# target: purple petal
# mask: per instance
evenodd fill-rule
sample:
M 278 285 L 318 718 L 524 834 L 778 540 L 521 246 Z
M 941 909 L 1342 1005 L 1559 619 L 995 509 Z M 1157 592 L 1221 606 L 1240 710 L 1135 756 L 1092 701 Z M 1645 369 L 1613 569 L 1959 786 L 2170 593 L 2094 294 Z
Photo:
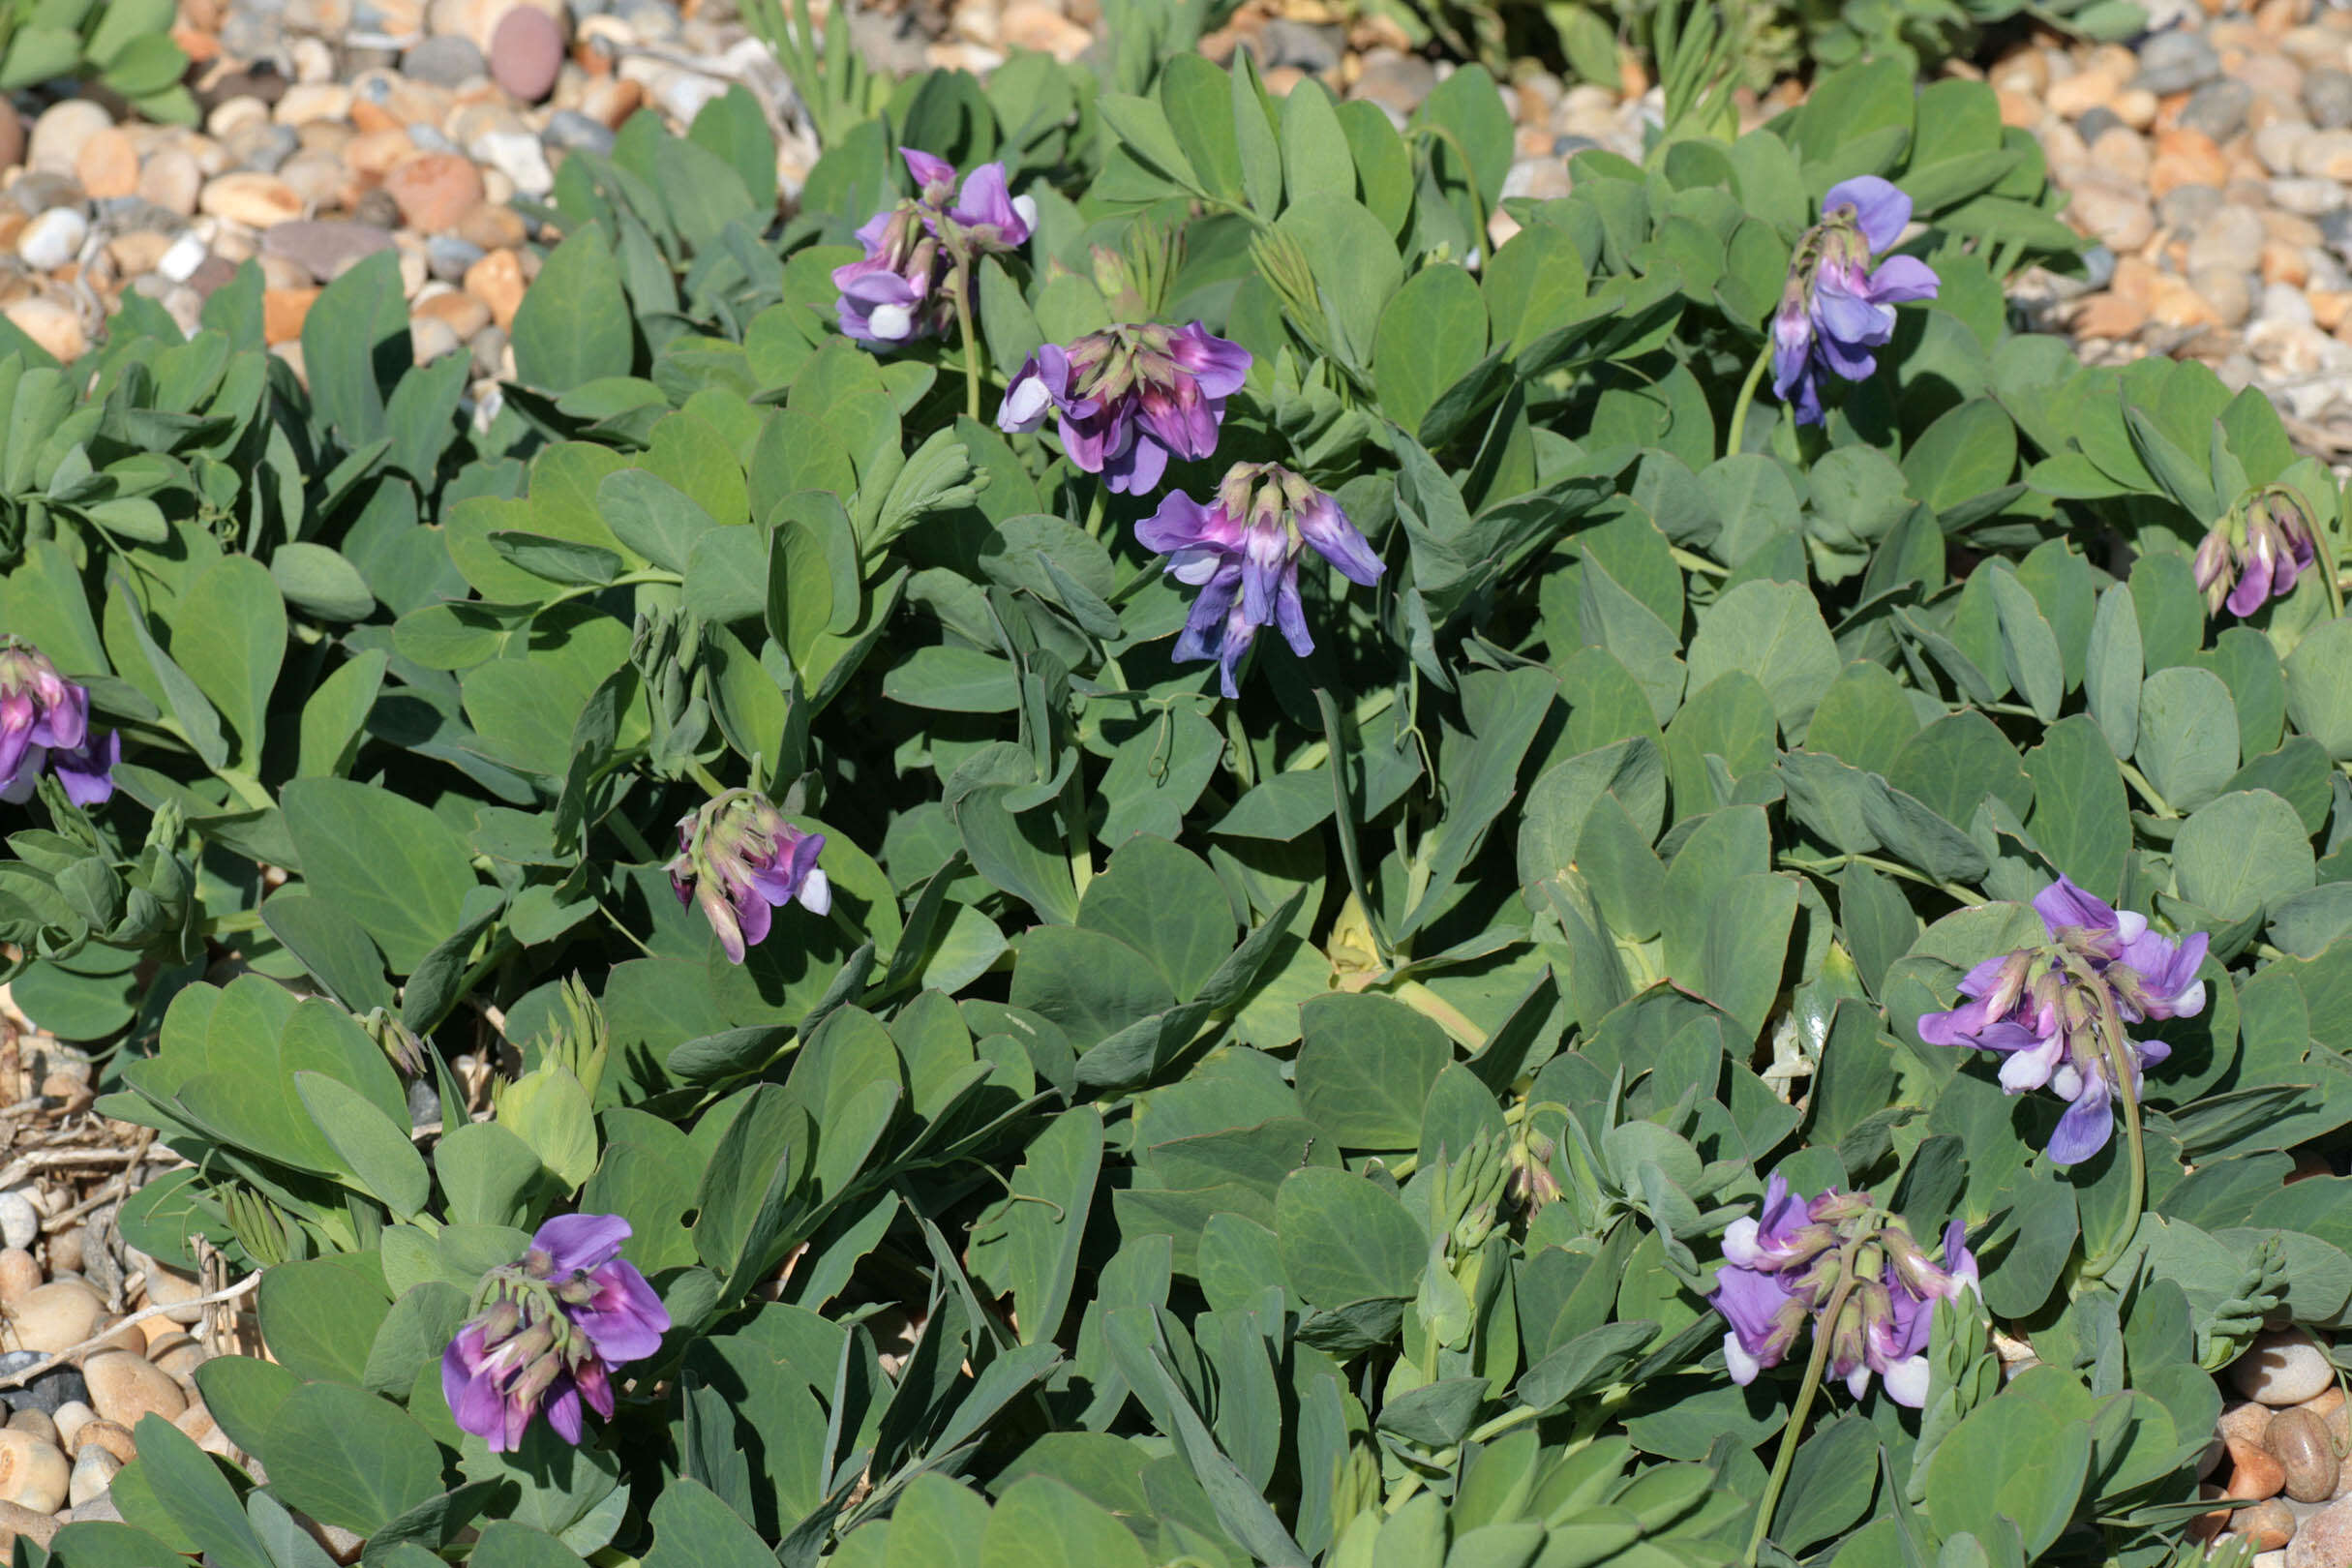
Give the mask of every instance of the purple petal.
M 2062 929 L 2071 927 L 2100 931 L 2114 930 L 2119 922 L 2117 912 L 2110 906 L 2085 890 L 2062 874 L 2056 883 L 2035 895 L 2032 903 L 2053 937 Z
M 2067 1167 L 2090 1158 L 2106 1145 L 2112 1134 L 2114 1118 L 2109 1104 L 2110 1093 L 2103 1077 L 2093 1073 L 2084 1084 L 2081 1092 L 2059 1121 L 2046 1151 L 2053 1164 Z
M 1869 292 L 1879 301 L 1886 304 L 1937 298 L 1941 283 L 1935 272 L 1923 261 L 1905 255 L 1885 258 L 1871 276 Z
M 1202 588 L 1188 616 L 1187 624 L 1177 640 L 1169 655 L 1174 663 L 1213 658 L 1227 617 L 1241 588 L 1242 567 L 1237 560 L 1221 570 Z
M 1027 239 L 1027 230 L 1010 199 L 1004 164 L 991 162 L 979 167 L 966 177 L 951 217 L 968 227 L 987 226 L 996 229 L 1008 245 L 1019 245 Z
M 568 1443 L 578 1446 L 585 1435 L 584 1416 L 581 1400 L 571 1378 L 564 1374 L 552 1386 L 543 1405 L 543 1410 L 552 1429 Z
M 957 175 L 953 166 L 931 154 L 913 148 L 900 148 L 901 156 L 918 187 L 921 188 L 944 183 L 951 186 Z
M 1294 514 L 1300 536 L 1345 577 L 1360 585 L 1372 585 L 1384 571 L 1384 565 L 1373 553 L 1368 540 L 1352 524 L 1333 498 L 1319 491 Z
M 1238 344 L 1216 337 L 1195 321 L 1172 335 L 1168 351 L 1173 360 L 1195 378 L 1204 394 L 1218 400 L 1234 394 L 1245 383 L 1253 359 L 1250 351 Z
M 1311 654 L 1314 647 L 1306 619 L 1303 602 L 1297 587 L 1297 567 L 1295 561 L 1286 567 L 1279 580 L 1275 602 L 1276 621 L 1295 654 L 1303 658 Z
M 1227 700 L 1238 699 L 1237 668 L 1252 644 L 1256 625 L 1243 618 L 1237 610 L 1228 613 L 1220 650 L 1221 691 Z
M 569 1314 L 590 1340 L 605 1362 L 618 1367 L 654 1354 L 671 1324 L 668 1312 L 642 1274 L 625 1260 L 614 1259 L 595 1272 L 596 1294 L 586 1307 L 569 1309 Z
M 2229 611 L 2241 618 L 2250 617 L 2271 597 L 2273 561 L 2267 556 L 2253 555 L 2246 561 L 2243 575 L 2225 601 Z
M 53 752 L 48 762 L 73 804 L 86 808 L 108 801 L 115 790 L 111 772 L 120 760 L 121 744 L 119 732 L 109 732 L 81 748 Z
M 1136 541 L 1154 554 L 1172 555 L 1192 546 L 1212 545 L 1226 551 L 1238 546 L 1240 530 L 1221 506 L 1203 505 L 1182 493 L 1171 491 L 1164 497 L 1155 514 L 1134 524 Z
M 633 1234 L 628 1221 L 617 1215 L 573 1214 L 555 1217 L 541 1225 L 531 1241 L 534 1249 L 548 1253 L 556 1277 L 591 1272 L 617 1257 L 621 1245 Z
M 1860 176 L 1838 183 L 1824 196 L 1822 210 L 1826 217 L 1845 205 L 1854 208 L 1855 225 L 1873 252 L 1885 251 L 1896 243 L 1911 218 L 1913 200 L 1895 185 L 1878 176 Z
M 1137 432 L 1131 448 L 1126 454 L 1105 464 L 1103 469 L 1107 488 L 1114 493 L 1136 495 L 1147 493 L 1159 484 L 1167 467 L 1168 449 L 1150 437 Z
M 1793 1295 L 1776 1275 L 1727 1264 L 1718 1271 L 1716 1290 L 1707 1298 L 1749 1352 L 1769 1367 L 1779 1360 L 1777 1340 L 1783 1326 L 1778 1316 Z

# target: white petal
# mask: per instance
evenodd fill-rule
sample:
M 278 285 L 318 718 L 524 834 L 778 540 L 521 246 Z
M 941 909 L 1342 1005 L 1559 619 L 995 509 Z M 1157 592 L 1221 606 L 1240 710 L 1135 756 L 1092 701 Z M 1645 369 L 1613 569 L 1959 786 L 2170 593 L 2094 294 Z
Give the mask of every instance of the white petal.
M 1870 1370 L 1866 1362 L 1855 1367 L 1846 1379 L 1848 1389 L 1852 1397 L 1858 1402 L 1865 1397 L 1868 1391 L 1871 1374 Z
M 901 342 L 910 336 L 913 322 L 911 311 L 903 305 L 886 304 L 876 306 L 870 314 L 868 324 L 875 337 L 883 341 Z
M 1038 208 L 1034 197 L 1026 195 L 1012 196 L 1010 203 L 1013 210 L 1020 218 L 1025 226 L 1034 231 L 1039 222 Z
M 1727 1262 L 1740 1267 L 1753 1267 L 1761 1260 L 1763 1253 L 1757 1240 L 1760 1228 L 1756 1218 L 1743 1216 L 1728 1224 L 1721 1243 L 1722 1254 Z
M 1009 391 L 999 418 L 1000 428 L 1017 431 L 1032 429 L 1042 417 L 1051 401 L 1050 394 L 1040 378 L 1033 375 L 1017 381 Z
M 822 870 L 812 868 L 803 879 L 797 894 L 797 901 L 804 908 L 814 914 L 823 915 L 829 913 L 830 899 L 829 880 Z
M 1745 1350 L 1735 1331 L 1727 1333 L 1724 1340 L 1724 1351 L 1728 1370 L 1734 1383 L 1743 1386 L 1753 1382 L 1762 1370 L 1761 1362 Z
M 2148 921 L 2145 916 L 2129 911 L 2121 911 L 2118 915 L 2118 933 L 2125 942 L 2135 941 L 2147 931 Z
M 1916 1354 L 1888 1366 L 1882 1375 L 1882 1383 L 1887 1395 L 1897 1402 L 1915 1409 L 1922 1406 L 1929 1390 L 1931 1375 L 1929 1364 L 1925 1356 Z

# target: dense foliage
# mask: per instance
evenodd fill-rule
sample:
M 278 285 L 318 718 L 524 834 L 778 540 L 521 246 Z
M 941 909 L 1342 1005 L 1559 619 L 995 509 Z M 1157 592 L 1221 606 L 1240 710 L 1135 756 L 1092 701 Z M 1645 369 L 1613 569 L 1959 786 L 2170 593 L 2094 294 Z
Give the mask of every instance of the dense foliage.
M 252 1270 L 271 1360 L 217 1358 L 196 1379 L 262 1484 L 149 1420 L 112 1492 L 126 1522 L 60 1531 L 58 1563 L 315 1565 L 289 1509 L 368 1537 L 368 1563 L 1328 1564 L 1358 1568 L 2168 1561 L 2221 1404 L 2212 1377 L 2266 1321 L 2337 1326 L 2352 1309 L 2345 1177 L 2285 1178 L 2352 1121 L 2352 624 L 2334 598 L 2343 499 L 2262 399 L 2163 359 L 2100 370 L 2005 322 L 2005 275 L 2070 251 L 2035 147 L 1979 86 L 1867 64 L 1825 76 L 1801 111 L 1734 139 L 1715 69 L 1670 57 L 1668 121 L 1643 165 L 1583 152 L 1570 197 L 1496 208 L 1513 125 L 1482 70 L 1452 74 L 1405 130 L 1308 81 L 1282 101 L 1136 24 L 1108 81 L 1026 55 L 992 76 L 873 80 L 838 49 L 791 55 L 829 142 L 793 218 L 780 222 L 768 127 L 739 90 L 672 137 L 648 115 L 561 168 L 501 397 L 467 406 L 463 354 L 414 368 L 389 256 L 332 284 L 304 328 L 309 391 L 263 349 L 256 271 L 214 295 L 193 339 L 134 295 L 104 348 L 66 371 L 22 347 L 1 368 L 0 618 L 88 698 L 86 734 L 28 657 L 0 702 L 86 772 L 119 739 L 111 799 L 83 807 L 29 749 L 0 894 L 17 1006 L 106 1056 L 106 1113 L 152 1128 L 193 1163 L 125 1206 L 125 1237 L 167 1262 L 208 1248 Z M 1776 336 L 1790 388 L 1812 359 L 1817 424 L 1770 392 Z

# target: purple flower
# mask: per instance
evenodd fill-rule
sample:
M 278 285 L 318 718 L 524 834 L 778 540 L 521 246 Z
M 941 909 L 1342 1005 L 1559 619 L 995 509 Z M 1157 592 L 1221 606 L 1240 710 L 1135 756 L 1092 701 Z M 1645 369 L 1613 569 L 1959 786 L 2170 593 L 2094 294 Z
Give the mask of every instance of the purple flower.
M 1891 1400 L 1915 1409 L 1924 1403 L 1930 1374 L 1924 1352 L 1932 1326 L 1933 1304 L 1977 1288 L 1977 1268 L 1957 1220 L 1945 1228 L 1940 1261 L 1929 1260 L 1901 1220 L 1877 1211 L 1864 1196 L 1828 1190 L 1809 1201 L 1798 1196 L 1775 1174 L 1757 1216 L 1734 1221 L 1724 1236 L 1724 1259 L 1710 1302 L 1728 1322 L 1724 1354 L 1734 1382 L 1744 1385 L 1789 1357 L 1809 1318 L 1815 1335 L 1829 1335 L 1829 1370 L 1858 1401 L 1876 1373 Z M 1823 1320 L 1841 1281 L 1851 1282 L 1834 1323 Z
M 2171 1048 L 2160 1040 L 2135 1040 L 2122 1033 L 2124 1025 L 2197 1014 L 2206 1003 L 2204 983 L 2197 977 L 2210 941 L 2202 931 L 2176 942 L 2154 932 L 2144 915 L 2118 911 L 2063 877 L 2033 900 L 2049 939 L 2045 944 L 1983 961 L 1963 978 L 1958 988 L 1968 1001 L 1947 1011 L 1924 1014 L 1917 1024 L 1922 1041 L 1989 1050 L 2004 1056 L 1999 1081 L 2012 1096 L 2047 1086 L 2069 1102 L 2046 1150 L 2055 1165 L 2076 1164 L 2101 1149 L 2112 1135 L 2116 1045 L 2128 1065 L 2136 1097 L 2146 1067 L 2167 1060 Z
M 46 655 L 10 636 L 0 642 L 0 800 L 20 804 L 31 798 L 45 764 L 55 773 L 73 803 L 85 807 L 105 802 L 113 793 L 111 771 L 120 755 L 119 737 L 110 733 L 102 738 L 89 733 L 87 689 L 62 677 Z
M 1871 256 L 1895 244 L 1910 219 L 1912 199 L 1884 178 L 1865 176 L 1841 182 L 1824 196 L 1822 223 L 1807 231 L 1795 249 L 1782 301 L 1772 322 L 1774 392 L 1794 406 L 1799 424 L 1822 420 L 1821 378 L 1824 369 L 1848 380 L 1862 380 L 1877 369 L 1873 350 L 1890 341 L 1895 321 L 1894 303 L 1937 297 L 1939 279 L 1925 263 L 1911 256 L 1889 256 L 1872 270 Z
M 1060 413 L 1059 435 L 1070 463 L 1081 470 L 1103 474 L 1111 492 L 1141 495 L 1159 485 L 1170 457 L 1200 461 L 1214 454 L 1226 399 L 1242 386 L 1251 363 L 1251 352 L 1193 324 L 1178 329 L 1153 323 L 1115 325 L 1064 346 L 1042 345 L 1012 377 L 996 422 L 1006 432 L 1034 431 L 1050 411 Z
M 747 947 L 763 942 L 771 928 L 771 908 L 795 901 L 812 913 L 824 916 L 830 908 L 829 881 L 816 863 L 826 838 L 792 827 L 769 801 L 753 792 L 740 790 L 719 797 L 678 822 L 680 852 L 666 867 L 679 901 L 698 903 L 731 960 L 741 964 Z
M 2286 597 L 2316 558 L 2312 520 L 2303 499 L 2283 487 L 2272 486 L 2215 526 L 2200 544 L 2192 560 L 2195 581 L 2205 596 L 2210 615 L 2217 615 L 2224 606 L 2241 619 L 2252 615 L 2271 599 Z
M 919 188 L 919 196 L 876 214 L 856 232 L 867 251 L 863 258 L 835 269 L 832 276 L 840 294 L 835 313 L 843 333 L 877 348 L 893 349 L 924 335 L 943 332 L 953 316 L 954 266 L 959 257 L 967 264 L 981 255 L 1015 249 L 1027 242 L 1037 216 L 1032 198 L 1010 196 L 1003 164 L 984 165 L 965 178 L 959 195 L 953 166 L 928 153 L 902 148 L 902 156 Z
M 1313 647 L 1297 583 L 1303 548 L 1311 547 L 1352 582 L 1371 586 L 1385 567 L 1332 498 L 1280 466 L 1237 464 L 1223 476 L 1215 504 L 1203 506 L 1181 493 L 1169 493 L 1154 515 L 1135 524 L 1136 537 L 1147 549 L 1169 556 L 1164 571 L 1200 590 L 1171 656 L 1178 661 L 1218 658 L 1224 697 L 1238 697 L 1235 671 L 1261 625 L 1278 624 L 1296 654 L 1306 656 Z
M 459 1428 L 484 1437 L 495 1453 L 514 1450 L 536 1412 L 566 1441 L 578 1445 L 585 1433 L 584 1404 L 609 1419 L 614 1409 L 611 1370 L 654 1354 L 672 1320 L 641 1272 L 618 1255 L 632 1228 L 620 1217 L 574 1214 L 550 1220 L 539 1228 L 522 1261 L 490 1271 L 477 1290 L 468 1318 L 446 1347 L 442 1361 L 443 1393 Z

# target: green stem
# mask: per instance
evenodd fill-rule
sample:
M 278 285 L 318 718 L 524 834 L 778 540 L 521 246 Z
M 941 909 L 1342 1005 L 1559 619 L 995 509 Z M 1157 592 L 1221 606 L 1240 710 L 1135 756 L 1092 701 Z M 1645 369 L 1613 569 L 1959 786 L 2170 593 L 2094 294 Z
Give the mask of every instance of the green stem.
M 1847 853 L 1822 859 L 1812 859 L 1785 854 L 1777 857 L 1778 863 L 1786 867 L 1802 871 L 1824 879 L 1847 864 L 1858 864 L 1936 890 L 1967 908 L 1985 902 L 1982 894 L 1959 885 L 1940 880 L 1900 863 L 1868 854 Z
M 1488 1036 L 1456 1008 L 1419 981 L 1408 980 L 1398 983 L 1392 991 L 1395 998 L 1435 1022 L 1452 1040 L 1473 1053 L 1483 1050 L 1488 1041 Z
M 2098 1280 L 2127 1252 L 2145 1204 L 2146 1183 L 2146 1159 L 2131 1050 L 2112 995 L 2103 982 L 2084 967 L 2072 964 L 2078 982 L 2097 1000 L 2103 1052 L 2123 1108 L 2128 1150 L 2128 1220 L 2121 1235 L 2099 1258 L 2087 1262 L 2083 1272 L 2085 1279 Z
M 955 308 L 963 345 L 968 416 L 976 422 L 980 422 L 981 410 L 981 348 L 975 329 L 971 302 L 972 272 L 969 257 L 959 257 L 954 267 L 952 284 L 955 293 Z
M 1755 1568 L 1777 1504 L 1789 1476 L 1805 1423 L 1824 1377 L 1835 1327 L 1854 1280 L 1850 1266 L 1842 1271 L 1824 1312 L 1813 1320 L 1813 1346 L 1789 1421 L 1783 1432 L 1774 1462 L 1742 1560 L 1744 1568 Z
M 730 794 L 731 788 L 719 782 L 703 763 L 689 759 L 687 766 L 687 772 L 705 788 L 708 794 L 714 799 Z
M 1737 456 L 1743 449 L 1744 430 L 1749 411 L 1756 398 L 1765 370 L 1770 362 L 1773 345 L 1768 335 L 1737 394 L 1727 435 L 1726 456 Z
M 1522 1405 L 1486 1423 L 1471 1432 L 1465 1440 L 1465 1444 L 1485 1442 L 1501 1433 L 1541 1416 L 1544 1411 L 1531 1406 Z
M 1230 764 L 1240 789 L 1245 793 L 1254 786 L 1254 761 L 1235 705 L 1225 704 L 1222 716 L 1229 747 Z
M 2149 805 L 2153 813 L 2159 818 L 2172 819 L 2180 815 L 2176 809 L 2170 806 L 2140 770 L 2130 764 L 2119 760 L 2118 766 L 2126 779 Z
M 616 812 L 605 820 L 615 834 L 630 852 L 638 856 L 643 862 L 651 862 L 668 859 L 655 850 L 632 822 L 620 813 Z
M 1682 548 L 1674 547 L 1670 550 L 1670 556 L 1680 566 L 1706 576 L 1721 578 L 1730 576 L 1730 568 Z

